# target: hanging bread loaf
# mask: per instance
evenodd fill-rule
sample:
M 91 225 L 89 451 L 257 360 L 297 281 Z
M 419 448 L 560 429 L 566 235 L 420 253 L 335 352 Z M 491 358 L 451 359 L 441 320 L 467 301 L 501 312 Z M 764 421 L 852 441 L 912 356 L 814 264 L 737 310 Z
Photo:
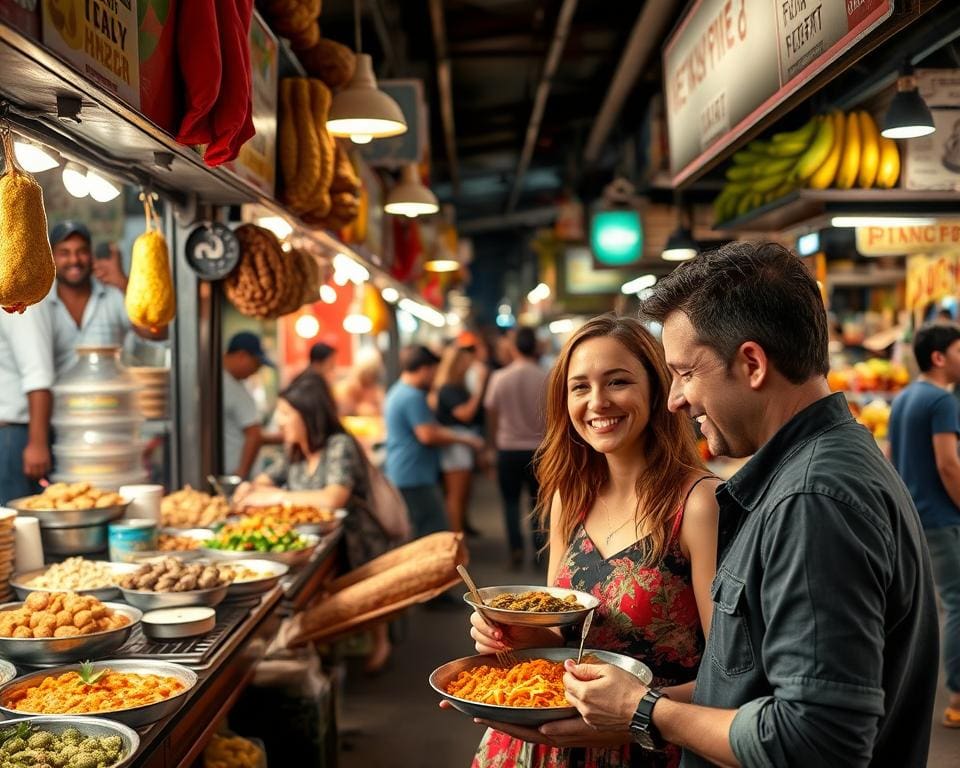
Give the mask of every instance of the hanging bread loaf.
M 275 317 L 283 302 L 288 299 L 290 278 L 286 255 L 282 250 L 276 237 L 271 231 L 249 224 L 238 227 L 235 233 L 240 243 L 241 257 L 237 266 L 224 282 L 227 297 L 241 313 L 251 317 L 264 318 Z
M 50 292 L 55 275 L 55 268 L 48 236 L 42 189 L 33 177 L 21 170 L 15 160 L 12 140 L 8 131 L 3 131 L 3 147 L 5 158 L 5 173 L 0 180 L 0 305 L 5 311 L 22 313 L 28 306 L 38 303 Z
M 287 289 L 283 300 L 277 310 L 277 316 L 281 317 L 296 311 L 304 304 L 303 284 L 307 277 L 302 259 L 296 248 L 284 254 L 286 258 L 288 278 L 287 283 Z
M 420 538 L 390 550 L 359 567 L 344 574 L 326 585 L 326 591 L 332 594 L 371 577 L 390 570 L 407 562 L 414 561 L 440 553 L 448 552 L 453 545 L 451 542 L 461 535 L 449 532 L 438 532 Z
M 320 283 L 320 269 L 315 258 L 309 251 L 302 249 L 295 249 L 295 252 L 301 260 L 301 268 L 305 276 L 302 288 L 303 288 L 301 305 L 314 302 L 318 298 L 318 294 Z
M 319 136 L 313 118 L 309 79 L 296 77 L 293 81 L 293 103 L 294 119 L 297 131 L 298 165 L 289 190 L 289 203 L 295 212 L 299 213 L 307 210 L 312 196 L 317 188 L 320 176 L 320 164 L 321 160 Z
M 288 205 L 293 205 L 292 186 L 297 176 L 298 158 L 298 130 L 294 108 L 294 78 L 285 78 L 279 82 L 279 93 L 280 99 L 278 121 L 278 149 L 281 179 L 283 191 L 282 198 Z
M 329 39 L 321 37 L 315 45 L 297 52 L 301 62 L 308 75 L 319 79 L 332 89 L 336 90 L 346 85 L 353 78 L 356 65 L 355 53 L 345 45 Z
M 263 5 L 264 13 L 271 26 L 279 35 L 290 38 L 292 43 L 296 37 L 311 26 L 316 26 L 322 5 L 321 0 L 267 0 Z
M 331 188 L 334 178 L 336 155 L 336 142 L 326 129 L 326 124 L 332 99 L 331 91 L 324 83 L 316 79 L 310 79 L 309 84 L 312 119 L 311 124 L 316 129 L 319 155 L 319 168 L 317 182 L 309 197 L 307 210 L 314 216 L 325 216 L 329 213 L 331 205 Z

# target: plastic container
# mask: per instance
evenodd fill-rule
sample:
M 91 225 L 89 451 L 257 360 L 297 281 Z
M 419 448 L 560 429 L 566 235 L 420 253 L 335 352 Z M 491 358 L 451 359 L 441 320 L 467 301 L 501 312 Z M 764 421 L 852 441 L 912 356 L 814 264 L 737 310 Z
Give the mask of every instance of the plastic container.
M 78 362 L 63 374 L 53 388 L 55 419 L 62 420 L 70 417 L 111 416 L 133 416 L 138 411 L 137 396 L 139 385 L 127 372 L 119 360 L 120 347 L 115 346 L 82 346 L 77 348 Z
M 51 420 L 57 445 L 71 448 L 84 446 L 95 448 L 102 448 L 127 446 L 139 440 L 143 419 L 138 416 L 134 417 L 123 416 L 112 418 L 69 418 Z
M 213 608 L 207 607 L 195 606 L 158 609 L 145 613 L 141 621 L 141 627 L 144 633 L 150 637 L 163 640 L 178 639 L 206 634 L 214 629 L 216 624 L 216 614 Z
M 121 520 L 108 525 L 109 559 L 114 562 L 134 562 L 138 552 L 157 550 L 157 525 L 155 521 L 143 519 Z
M 98 484 L 98 478 L 106 476 L 110 477 L 134 473 L 142 467 L 143 443 L 137 443 L 99 448 L 84 446 L 69 446 L 56 443 L 52 448 L 57 473 L 76 477 Z

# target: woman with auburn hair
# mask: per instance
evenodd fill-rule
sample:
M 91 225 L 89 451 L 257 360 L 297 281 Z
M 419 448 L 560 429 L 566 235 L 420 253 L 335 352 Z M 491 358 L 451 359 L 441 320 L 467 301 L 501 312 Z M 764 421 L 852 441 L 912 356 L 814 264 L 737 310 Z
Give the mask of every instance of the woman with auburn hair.
M 592 319 L 571 336 L 558 357 L 548 382 L 546 435 L 538 454 L 540 520 L 549 526 L 548 584 L 589 592 L 600 600 L 586 646 L 633 656 L 652 668 L 655 685 L 678 699 L 689 700 L 712 614 L 710 588 L 716 566 L 718 505 L 714 494 L 717 481 L 706 473 L 698 453 L 691 424 L 685 416 L 667 411 L 672 380 L 660 344 L 637 320 L 608 314 Z M 630 733 L 600 733 L 577 717 L 533 729 L 491 722 L 474 760 L 473 768 L 626 768 L 630 766 L 676 766 L 681 750 L 669 744 L 665 750 L 645 752 L 632 742 Z M 475 612 L 471 615 L 471 634 L 479 653 L 563 645 L 566 639 L 555 629 L 489 625 Z

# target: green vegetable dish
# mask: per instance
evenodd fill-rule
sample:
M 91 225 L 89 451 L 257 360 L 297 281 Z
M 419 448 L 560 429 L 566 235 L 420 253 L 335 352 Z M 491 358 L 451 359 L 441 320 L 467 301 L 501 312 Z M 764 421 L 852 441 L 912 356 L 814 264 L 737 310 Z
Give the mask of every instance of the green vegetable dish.
M 218 533 L 216 537 L 204 544 L 208 547 L 219 550 L 280 553 L 297 551 L 307 548 L 308 542 L 292 527 L 285 524 L 264 524 L 254 527 L 245 522 L 225 525 Z
M 47 766 L 51 768 L 108 768 L 118 763 L 123 757 L 123 742 L 120 736 L 98 737 L 86 737 L 77 728 L 68 728 L 58 735 L 26 723 L 21 723 L 16 726 L 0 729 L 0 768 L 19 768 Z

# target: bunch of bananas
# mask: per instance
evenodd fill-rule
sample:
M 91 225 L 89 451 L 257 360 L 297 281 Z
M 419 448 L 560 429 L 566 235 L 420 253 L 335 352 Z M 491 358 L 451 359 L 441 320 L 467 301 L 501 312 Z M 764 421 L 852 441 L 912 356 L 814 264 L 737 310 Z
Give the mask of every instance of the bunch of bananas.
M 827 115 L 817 115 L 796 131 L 775 134 L 769 141 L 754 141 L 733 156 L 733 163 L 726 171 L 727 183 L 713 204 L 717 222 L 743 215 L 759 206 L 783 196 L 797 188 L 825 189 L 831 187 L 850 190 L 855 184 L 864 189 L 874 188 L 889 189 L 897 183 L 900 171 L 900 154 L 894 140 L 881 137 L 873 117 L 865 111 L 854 111 L 847 114 L 835 111 Z

